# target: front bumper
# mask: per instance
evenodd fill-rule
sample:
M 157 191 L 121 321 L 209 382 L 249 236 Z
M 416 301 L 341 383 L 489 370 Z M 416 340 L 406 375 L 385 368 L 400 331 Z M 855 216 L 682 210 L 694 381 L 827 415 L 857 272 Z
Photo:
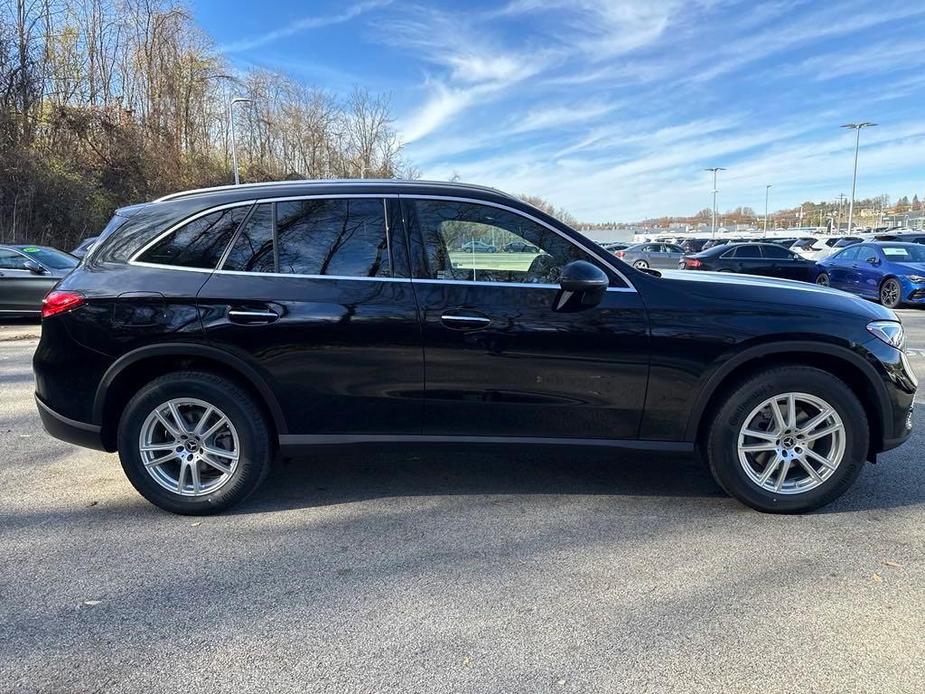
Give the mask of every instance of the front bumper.
M 44 428 L 52 436 L 68 443 L 97 450 L 106 450 L 101 435 L 101 427 L 71 419 L 54 411 L 36 395 L 35 397 L 40 417 Z

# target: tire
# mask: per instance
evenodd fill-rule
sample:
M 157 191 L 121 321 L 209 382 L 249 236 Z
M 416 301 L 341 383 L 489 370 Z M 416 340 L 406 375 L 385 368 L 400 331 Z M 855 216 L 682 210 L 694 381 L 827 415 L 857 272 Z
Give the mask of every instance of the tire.
M 240 502 L 253 492 L 265 478 L 269 470 L 273 452 L 269 427 L 262 411 L 250 395 L 230 380 L 208 372 L 175 372 L 157 378 L 140 389 L 124 409 L 118 427 L 118 450 L 123 470 L 134 488 L 150 502 L 164 510 L 184 515 L 205 515 L 217 513 Z M 164 409 L 160 419 L 155 413 L 169 403 L 174 403 L 186 427 L 182 446 L 174 448 L 174 444 L 180 443 L 181 432 L 170 409 Z M 203 436 L 197 436 L 192 430 L 203 413 Z M 142 452 L 143 435 L 155 443 L 147 446 L 152 452 Z M 152 465 L 152 456 L 171 458 L 160 465 Z M 189 481 L 190 491 L 185 496 L 176 490 Z M 165 420 L 177 430 L 172 434 L 164 424 Z M 163 440 L 159 442 L 154 438 L 159 431 Z M 169 445 L 164 445 L 170 437 L 177 439 Z M 212 427 L 218 427 L 217 432 L 209 435 Z M 223 466 L 224 472 L 212 466 Z M 172 455 L 182 448 L 181 455 Z
M 633 267 L 637 269 L 648 269 L 649 265 L 647 261 L 641 259 L 637 260 L 633 263 Z
M 822 272 L 815 278 L 815 283 L 822 286 L 830 287 L 830 277 L 826 272 Z
M 727 493 L 756 510 L 773 513 L 801 513 L 819 508 L 833 501 L 848 489 L 860 473 L 867 456 L 869 437 L 868 420 L 860 401 L 845 383 L 830 373 L 811 367 L 794 366 L 778 368 L 758 373 L 734 387 L 717 410 L 707 433 L 706 451 L 709 467 L 716 481 Z M 799 400 L 804 396 L 830 407 L 835 413 L 813 430 L 817 433 L 834 424 L 841 424 L 843 430 L 819 439 L 808 446 L 806 441 L 797 441 L 797 433 L 766 443 L 776 448 L 765 453 L 746 453 L 739 450 L 740 436 L 747 423 L 750 431 L 758 427 L 755 419 L 771 415 L 770 406 L 755 416 L 756 409 L 769 400 L 782 395 L 780 409 L 786 418 L 788 392 L 796 394 L 797 410 L 803 407 L 799 425 L 813 424 L 808 419 L 816 415 L 822 416 L 822 410 Z M 823 467 L 800 447 L 816 448 L 824 459 L 839 459 L 834 469 Z M 793 456 L 798 450 L 817 470 L 816 481 L 798 460 L 780 458 L 781 452 Z M 768 470 L 772 461 L 781 461 L 764 484 L 778 489 L 771 489 L 760 485 L 760 479 Z M 742 437 L 747 446 L 764 445 L 764 439 Z M 769 416 L 769 430 L 760 430 L 773 438 L 780 433 L 776 424 L 771 430 Z M 782 471 L 784 476 L 783 485 L 775 485 Z M 801 479 L 806 479 L 805 488 L 799 487 Z
M 884 280 L 881 284 L 879 292 L 880 303 L 884 306 L 893 309 L 901 307 L 902 292 L 901 287 L 897 279 L 891 277 Z

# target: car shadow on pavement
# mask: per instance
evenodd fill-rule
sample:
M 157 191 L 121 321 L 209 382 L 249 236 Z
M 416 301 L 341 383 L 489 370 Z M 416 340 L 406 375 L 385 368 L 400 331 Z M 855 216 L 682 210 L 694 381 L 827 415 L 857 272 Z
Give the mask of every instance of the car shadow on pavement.
M 365 446 L 321 450 L 312 459 L 293 459 L 277 463 L 264 485 L 233 513 L 259 513 L 276 510 L 331 505 L 376 498 L 440 495 L 604 495 L 686 497 L 724 497 L 723 493 L 713 480 L 705 466 L 692 456 L 655 456 L 621 451 L 594 449 L 527 448 L 515 450 L 486 446 L 425 446 L 412 451 Z

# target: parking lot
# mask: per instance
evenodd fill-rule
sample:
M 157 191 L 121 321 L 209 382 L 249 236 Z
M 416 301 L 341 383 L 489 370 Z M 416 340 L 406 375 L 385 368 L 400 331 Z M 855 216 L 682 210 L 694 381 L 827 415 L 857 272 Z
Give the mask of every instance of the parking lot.
M 314 691 L 410 692 L 921 691 L 925 673 L 925 415 L 918 411 L 914 439 L 867 468 L 847 495 L 815 515 L 763 516 L 724 496 L 697 461 L 597 451 L 469 448 L 334 450 L 279 466 L 258 493 L 226 515 L 199 519 L 169 515 L 148 504 L 129 486 L 114 455 L 78 449 L 44 435 L 35 411 L 30 361 L 40 326 L 27 323 L 0 326 L 0 447 L 3 451 L 0 504 L 0 690 L 65 692 Z M 903 311 L 913 366 L 925 375 L 925 311 Z

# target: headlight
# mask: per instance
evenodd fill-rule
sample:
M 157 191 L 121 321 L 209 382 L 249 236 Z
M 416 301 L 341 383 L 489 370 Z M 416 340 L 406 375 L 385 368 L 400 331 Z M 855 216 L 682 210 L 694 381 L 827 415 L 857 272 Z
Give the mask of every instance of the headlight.
M 901 323 L 893 321 L 872 321 L 866 327 L 869 332 L 884 342 L 900 350 L 904 349 L 904 330 Z
M 907 279 L 915 283 L 921 283 L 925 282 L 925 276 L 913 275 L 909 275 L 908 274 Z

